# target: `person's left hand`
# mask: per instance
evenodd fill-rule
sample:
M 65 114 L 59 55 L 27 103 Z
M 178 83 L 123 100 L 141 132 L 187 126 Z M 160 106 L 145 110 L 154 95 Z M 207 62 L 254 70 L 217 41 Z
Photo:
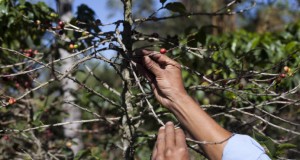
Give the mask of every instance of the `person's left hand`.
M 152 156 L 152 160 L 188 160 L 189 156 L 188 149 L 186 144 L 185 135 L 182 129 L 176 129 L 174 128 L 174 124 L 171 122 L 167 122 L 165 127 L 161 127 L 159 130 L 157 140 L 153 150 Z

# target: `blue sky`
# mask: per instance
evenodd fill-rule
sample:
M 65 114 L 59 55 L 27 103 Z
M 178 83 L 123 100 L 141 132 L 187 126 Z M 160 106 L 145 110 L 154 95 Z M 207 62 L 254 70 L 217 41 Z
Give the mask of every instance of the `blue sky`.
M 74 0 L 73 10 L 75 15 L 75 11 L 76 12 L 78 6 L 82 4 L 85 4 L 95 11 L 96 15 L 96 17 L 94 18 L 100 19 L 103 23 L 107 23 L 114 22 L 114 21 L 122 19 L 122 11 L 119 11 L 115 12 L 114 17 L 108 15 L 112 12 L 112 11 L 108 9 L 107 2 L 110 0 Z M 54 0 L 41 0 L 43 1 L 54 9 L 56 9 L 56 4 Z M 104 31 L 112 30 L 114 29 L 113 27 L 115 26 L 109 26 L 101 28 Z
M 74 0 L 74 6 L 73 11 L 76 11 L 78 6 L 84 3 L 85 4 L 95 11 L 96 15 L 96 17 L 94 18 L 100 19 L 104 24 L 116 21 L 124 18 L 122 16 L 122 11 L 116 11 L 113 17 L 108 15 L 112 12 L 112 11 L 108 9 L 107 2 L 109 0 Z M 103 31 L 113 30 L 114 28 L 113 27 L 115 26 L 106 26 L 108 27 L 103 27 L 102 30 Z
M 96 12 L 96 18 L 100 18 L 103 23 L 115 22 L 114 21 L 122 19 L 122 10 L 118 10 L 112 11 L 107 5 L 108 1 L 115 1 L 121 4 L 120 0 L 74 0 L 73 11 L 75 12 L 77 8 L 79 5 L 84 3 Z M 297 3 L 297 0 L 257 0 L 255 1 L 259 4 L 265 4 L 269 2 L 278 2 L 285 3 L 289 2 L 290 4 L 290 9 L 295 10 L 295 11 L 300 10 L 299 3 Z M 44 1 L 50 6 L 54 9 L 56 8 L 56 5 L 54 0 L 41 0 Z M 259 7 L 256 8 L 249 11 L 247 16 L 254 16 L 256 12 Z M 109 26 L 102 28 L 103 32 L 104 31 L 112 30 L 114 26 Z M 175 0 L 167 0 L 167 2 L 177 1 Z M 114 16 L 108 16 L 112 13 L 114 13 Z M 248 0 L 244 2 L 250 2 L 253 0 Z M 157 0 L 157 4 L 159 5 L 159 0 Z
M 74 17 L 77 10 L 77 7 L 82 4 L 85 4 L 91 8 L 96 14 L 95 18 L 101 20 L 103 24 L 105 24 L 117 21 L 118 20 L 123 19 L 122 14 L 123 11 L 118 11 L 114 12 L 114 16 L 108 16 L 113 12 L 108 8 L 107 4 L 109 0 L 74 0 L 73 9 L 74 15 Z M 56 2 L 53 0 L 36 0 L 39 1 L 43 1 L 56 11 Z M 101 52 L 105 57 L 110 58 L 115 55 L 115 52 L 110 50 L 106 50 L 106 51 Z M 101 27 L 101 30 L 105 32 L 108 31 L 112 31 L 115 29 L 115 25 L 108 25 L 110 26 L 105 26 Z
M 82 4 L 85 4 L 95 11 L 96 15 L 95 19 L 96 18 L 101 19 L 102 23 L 106 24 L 112 22 L 114 22 L 118 20 L 123 19 L 122 14 L 123 13 L 122 9 L 115 9 L 113 12 L 107 5 L 108 1 L 115 1 L 121 4 L 120 0 L 74 0 L 73 10 L 74 12 L 74 16 L 78 6 Z M 263 4 L 267 3 L 271 1 L 281 2 L 285 3 L 288 2 L 290 3 L 290 7 L 291 9 L 295 9 L 299 11 L 299 3 L 297 3 L 297 0 L 257 0 L 255 1 L 259 3 L 257 4 Z M 53 8 L 54 9 L 56 9 L 56 2 L 53 0 L 31 0 L 34 1 L 43 1 Z M 101 27 L 102 32 L 103 31 L 113 31 L 115 26 L 113 25 L 108 25 L 110 26 Z M 249 12 L 246 15 L 251 17 L 255 15 L 257 10 L 260 7 L 256 7 L 258 8 L 253 9 Z M 113 56 L 112 51 L 105 51 L 105 55 L 111 55 L 107 57 L 109 57 Z M 158 9 L 160 5 L 159 0 L 157 0 L 157 7 Z M 167 0 L 167 2 L 178 1 L 176 0 Z M 250 2 L 253 0 L 248 0 L 245 2 Z M 112 12 L 113 14 L 114 12 L 113 16 L 110 16 Z

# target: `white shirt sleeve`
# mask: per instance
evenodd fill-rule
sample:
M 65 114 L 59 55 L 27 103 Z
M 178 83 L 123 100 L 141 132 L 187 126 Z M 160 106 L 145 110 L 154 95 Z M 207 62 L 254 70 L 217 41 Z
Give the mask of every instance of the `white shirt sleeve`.
M 271 160 L 267 155 L 265 152 L 264 148 L 257 142 L 252 138 L 250 136 L 246 135 L 235 134 L 234 136 L 229 139 L 224 149 L 222 157 L 222 160 Z

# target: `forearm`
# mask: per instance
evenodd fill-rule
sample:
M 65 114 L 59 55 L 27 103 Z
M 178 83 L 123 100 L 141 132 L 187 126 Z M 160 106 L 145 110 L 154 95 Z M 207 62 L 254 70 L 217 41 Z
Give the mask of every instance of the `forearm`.
M 230 137 L 231 133 L 227 131 L 220 126 L 208 115 L 203 111 L 200 107 L 186 92 L 183 84 L 181 75 L 180 64 L 179 64 L 165 55 L 157 53 L 152 51 L 142 50 L 140 54 L 144 55 L 142 61 L 145 68 L 143 73 L 150 83 L 154 94 L 158 101 L 163 105 L 171 110 L 177 117 L 180 121 L 192 135 L 195 139 L 201 141 L 220 142 Z M 202 146 L 206 153 L 210 159 L 221 159 L 224 147 L 226 142 L 214 145 L 204 145 Z
M 220 142 L 226 139 L 231 136 L 231 133 L 223 128 L 219 125 L 204 111 L 200 107 L 190 96 L 185 95 L 176 100 L 175 100 L 169 108 L 175 114 L 178 119 L 186 128 L 195 139 L 199 141 L 216 142 Z M 224 147 L 226 144 L 226 140 L 224 143 L 212 145 L 213 144 L 202 145 L 202 147 L 207 155 L 208 155 L 210 159 L 221 159 Z

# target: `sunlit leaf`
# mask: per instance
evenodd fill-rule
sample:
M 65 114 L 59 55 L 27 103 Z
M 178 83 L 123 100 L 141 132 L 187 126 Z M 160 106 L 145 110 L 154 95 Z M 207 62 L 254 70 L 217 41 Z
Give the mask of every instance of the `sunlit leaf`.
M 177 12 L 182 14 L 186 13 L 186 9 L 184 5 L 182 3 L 178 2 L 174 2 L 166 4 L 165 8 L 173 12 Z

